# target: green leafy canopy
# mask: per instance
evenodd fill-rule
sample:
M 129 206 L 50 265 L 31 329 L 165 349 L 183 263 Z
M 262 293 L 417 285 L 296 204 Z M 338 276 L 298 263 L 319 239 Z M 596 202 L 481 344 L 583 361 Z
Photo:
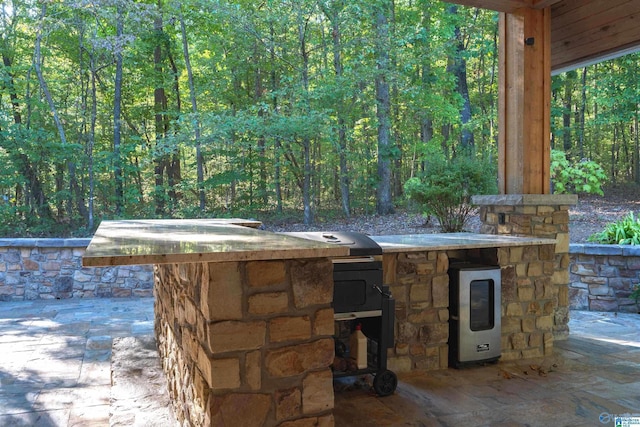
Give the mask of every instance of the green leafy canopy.
M 553 184 L 554 193 L 561 194 L 567 193 L 582 194 L 593 194 L 604 195 L 602 187 L 606 182 L 608 178 L 606 174 L 600 165 L 594 161 L 583 159 L 577 162 L 570 162 L 567 158 L 564 152 L 557 150 L 551 150 L 551 177 Z

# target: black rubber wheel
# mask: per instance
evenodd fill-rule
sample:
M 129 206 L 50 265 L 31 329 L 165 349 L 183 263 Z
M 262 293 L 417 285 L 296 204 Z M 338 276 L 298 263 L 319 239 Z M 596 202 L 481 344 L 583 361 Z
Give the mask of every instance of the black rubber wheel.
M 395 373 L 389 370 L 384 370 L 377 373 L 374 378 L 373 382 L 373 386 L 374 390 L 380 397 L 384 397 L 393 394 L 396 389 L 397 385 L 397 377 Z

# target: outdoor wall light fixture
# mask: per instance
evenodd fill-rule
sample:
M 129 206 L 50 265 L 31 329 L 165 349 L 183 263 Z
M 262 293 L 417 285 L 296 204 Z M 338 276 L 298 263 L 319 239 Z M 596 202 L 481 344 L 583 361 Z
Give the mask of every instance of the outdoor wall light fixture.
M 535 42 L 535 38 L 533 37 L 527 37 L 529 38 L 525 38 L 525 45 L 529 46 L 533 46 Z

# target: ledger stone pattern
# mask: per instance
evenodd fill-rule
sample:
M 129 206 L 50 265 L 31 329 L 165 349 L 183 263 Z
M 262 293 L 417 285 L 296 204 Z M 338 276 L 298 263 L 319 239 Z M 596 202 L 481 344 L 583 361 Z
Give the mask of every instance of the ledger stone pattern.
M 333 426 L 333 380 L 330 368 L 334 354 L 334 322 L 331 304 L 333 293 L 332 263 L 327 259 L 291 260 L 157 265 L 155 290 L 156 334 L 164 370 L 167 376 L 175 413 L 181 425 L 203 426 L 220 425 L 282 426 L 289 427 Z
M 475 250 L 412 252 L 384 255 L 385 284 L 389 285 L 396 302 L 395 323 L 395 346 L 388 351 L 388 365 L 391 370 L 401 372 L 442 369 L 448 367 L 449 315 L 449 278 L 447 273 L 451 259 L 500 266 L 502 287 L 501 302 L 501 334 L 502 360 L 513 360 L 550 355 L 553 351 L 555 320 L 559 307 L 568 306 L 568 296 L 555 282 L 555 252 L 554 245 L 533 246 Z
M 551 291 L 556 295 L 557 304 L 553 311 L 553 331 L 555 339 L 567 339 L 569 334 L 568 322 L 569 318 L 569 266 L 570 262 L 569 247 L 569 204 L 553 204 L 554 196 L 539 195 L 530 197 L 533 202 L 513 203 L 508 203 L 508 195 L 503 199 L 505 203 L 500 203 L 501 197 L 495 198 L 495 204 L 491 204 L 491 196 L 487 197 L 488 203 L 481 206 L 480 211 L 480 217 L 483 224 L 481 228 L 481 233 L 522 236 L 531 236 L 556 239 L 555 250 L 551 261 L 553 266 L 552 272 L 549 264 L 544 264 L 545 273 L 549 275 Z M 527 273 L 520 270 L 519 274 L 531 274 L 527 269 Z M 549 199 L 549 204 L 544 203 L 544 199 Z M 544 292 L 545 299 L 549 294 Z
M 639 304 L 630 297 L 636 286 L 640 285 L 640 247 L 624 245 L 605 245 L 577 244 L 571 245 L 572 259 L 570 271 L 570 285 L 569 292 L 572 309 L 581 310 L 636 313 L 640 312 Z
M 0 301 L 18 301 L 42 299 L 89 298 L 98 297 L 110 298 L 115 297 L 151 297 L 153 293 L 153 271 L 151 266 L 116 266 L 95 268 L 82 266 L 82 258 L 89 243 L 88 239 L 6 239 L 5 244 L 0 241 Z

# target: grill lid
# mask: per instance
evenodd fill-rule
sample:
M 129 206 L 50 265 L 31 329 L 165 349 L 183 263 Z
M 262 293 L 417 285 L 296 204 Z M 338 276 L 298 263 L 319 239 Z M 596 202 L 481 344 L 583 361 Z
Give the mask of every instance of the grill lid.
M 305 238 L 311 240 L 340 245 L 349 247 L 350 252 L 350 256 L 363 256 L 382 255 L 382 248 L 374 241 L 365 234 L 355 232 L 337 231 L 325 231 L 323 232 L 291 232 L 281 233 L 296 237 Z

